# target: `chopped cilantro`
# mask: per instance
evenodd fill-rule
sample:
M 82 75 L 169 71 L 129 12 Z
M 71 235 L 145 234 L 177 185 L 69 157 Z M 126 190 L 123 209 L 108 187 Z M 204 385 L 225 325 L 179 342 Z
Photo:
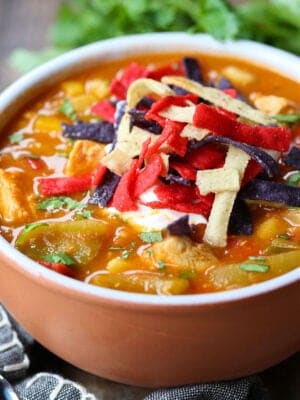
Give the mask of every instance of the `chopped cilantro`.
M 153 250 L 152 249 L 148 249 L 147 251 L 146 249 L 146 253 L 150 256 L 154 255 L 153 254 Z
M 248 259 L 252 261 L 261 262 L 262 262 L 266 261 L 266 257 L 262 256 L 249 256 Z
M 166 268 L 166 264 L 161 260 L 158 260 L 157 263 L 158 269 L 162 270 Z
M 67 254 L 65 253 L 53 253 L 42 257 L 45 261 L 57 264 L 63 264 L 69 266 L 74 265 L 75 263 L 74 259 Z
M 42 222 L 40 222 L 36 223 L 26 224 L 23 230 L 19 236 L 16 242 L 16 245 L 20 245 L 24 244 L 24 243 L 29 232 L 30 232 L 39 227 L 43 226 L 47 226 L 50 224 Z
M 75 219 L 78 220 L 88 219 L 92 217 L 92 211 L 90 210 L 84 209 L 80 212 L 76 212 L 74 216 Z
M 125 247 L 117 246 L 111 246 L 110 245 L 109 250 L 114 251 L 122 250 L 126 250 L 126 248 Z
M 62 104 L 57 110 L 58 112 L 63 114 L 67 116 L 69 118 L 73 120 L 75 120 L 77 119 L 77 115 L 75 110 L 70 100 L 66 99 L 64 99 Z
M 290 176 L 287 181 L 288 185 L 293 186 L 298 186 L 298 185 L 300 182 L 300 172 L 296 172 L 298 173 L 294 173 L 291 175 Z
M 292 114 L 279 114 L 275 115 L 275 118 L 277 122 L 292 124 L 294 124 L 300 122 L 300 113 L 294 113 Z
M 196 275 L 196 271 L 192 270 L 190 271 L 184 271 L 179 274 L 179 278 L 184 279 L 191 279 L 195 277 Z
M 121 258 L 125 260 L 128 259 L 133 250 L 131 249 L 128 250 L 127 248 L 126 250 L 122 251 L 121 256 Z
M 163 239 L 161 231 L 156 231 L 158 232 L 142 232 L 138 235 L 141 240 L 147 243 L 151 243 L 158 242 L 162 241 Z
M 248 262 L 240 264 L 240 269 L 249 272 L 255 272 L 264 273 L 270 270 L 270 266 L 265 264 L 247 263 Z
M 9 140 L 11 144 L 16 144 L 20 142 L 24 139 L 24 135 L 21 133 L 17 133 L 13 134 L 9 136 Z
M 71 198 L 72 197 L 62 196 L 53 196 L 55 197 L 50 197 L 38 203 L 36 208 L 40 210 L 45 210 L 50 211 L 56 209 L 65 208 L 70 210 L 77 209 L 81 209 L 85 207 L 86 207 L 86 205 Z

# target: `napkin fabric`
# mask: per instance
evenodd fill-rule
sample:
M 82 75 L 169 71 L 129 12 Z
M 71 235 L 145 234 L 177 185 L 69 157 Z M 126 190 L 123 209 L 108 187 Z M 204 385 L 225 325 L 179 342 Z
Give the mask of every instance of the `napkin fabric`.
M 13 319 L 0 304 L 0 373 L 12 384 L 20 400 L 96 400 L 96 397 L 80 385 L 51 372 L 53 368 L 49 365 L 50 372 L 39 372 L 32 375 L 32 370 L 37 370 L 39 366 L 37 360 L 42 357 L 47 357 L 47 351 L 37 344 Z M 202 384 L 189 385 L 175 388 L 164 388 L 154 391 L 143 400 L 268 400 L 269 396 L 259 377 L 249 377 L 232 381 Z

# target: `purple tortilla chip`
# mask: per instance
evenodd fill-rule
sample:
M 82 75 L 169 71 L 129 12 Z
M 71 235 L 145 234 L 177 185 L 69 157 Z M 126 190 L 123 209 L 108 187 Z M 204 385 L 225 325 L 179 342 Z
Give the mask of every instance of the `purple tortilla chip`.
M 202 83 L 203 79 L 201 68 L 197 59 L 190 57 L 183 57 L 182 62 L 183 67 L 186 77 L 189 79 Z
M 185 186 L 190 186 L 194 184 L 194 182 L 188 179 L 181 177 L 181 176 L 174 173 L 170 173 L 164 178 L 163 178 L 165 182 L 172 184 L 172 183 L 176 183 L 181 184 Z
M 87 122 L 78 121 L 74 125 L 63 123 L 62 126 L 63 127 L 62 134 L 64 137 L 77 140 L 77 139 L 81 139 L 90 140 L 102 143 L 109 143 L 113 142 L 115 134 L 113 124 L 107 122 L 85 123 Z
M 230 234 L 235 235 L 251 235 L 253 232 L 253 227 L 251 215 L 249 208 L 245 202 L 237 196 L 231 214 L 229 222 L 229 230 Z
M 240 192 L 240 196 L 245 199 L 254 200 L 262 200 L 279 203 L 282 203 L 288 206 L 296 207 L 300 207 L 300 187 L 291 186 L 276 182 L 264 180 L 254 179 L 245 186 Z
M 137 103 L 136 107 L 138 108 L 142 107 L 145 108 L 150 109 L 152 105 L 152 104 L 156 101 L 151 98 L 147 96 L 145 96 Z
M 113 196 L 113 195 L 120 180 L 120 177 L 112 172 L 108 170 L 105 174 L 103 180 L 97 187 L 91 196 L 88 201 L 89 204 L 97 205 L 101 207 L 105 207 Z
M 246 98 L 241 94 L 239 92 L 232 84 L 227 78 L 221 78 L 218 82 L 216 86 L 216 88 L 221 89 L 219 90 L 233 89 L 237 90 L 237 94 L 238 92 L 237 98 L 242 101 L 248 103 Z
M 284 159 L 285 164 L 286 164 L 295 168 L 300 169 L 300 149 L 294 146 L 291 149 Z
M 235 141 L 226 137 L 212 135 L 205 138 L 201 141 L 197 143 L 200 148 L 204 144 L 213 142 L 222 144 L 231 145 L 240 149 L 245 152 L 253 159 L 259 163 L 263 168 L 267 174 L 268 177 L 272 178 L 278 175 L 279 171 L 278 163 L 269 154 L 257 147 L 243 143 Z
M 154 134 L 159 134 L 161 133 L 163 128 L 155 121 L 150 120 L 146 120 L 145 117 L 146 112 L 144 111 L 137 110 L 135 107 L 128 112 L 130 116 L 130 131 L 134 125 L 138 127 L 146 130 Z
M 172 235 L 179 236 L 190 236 L 192 235 L 194 230 L 193 226 L 189 225 L 189 217 L 190 216 L 186 215 L 182 217 L 181 217 L 172 223 L 167 226 L 167 228 L 168 232 Z

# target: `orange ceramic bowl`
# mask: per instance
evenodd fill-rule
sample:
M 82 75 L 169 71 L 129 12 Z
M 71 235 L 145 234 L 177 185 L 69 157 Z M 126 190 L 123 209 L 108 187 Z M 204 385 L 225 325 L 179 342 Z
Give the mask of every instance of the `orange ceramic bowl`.
M 167 297 L 121 292 L 89 285 L 52 272 L 29 259 L 0 238 L 0 299 L 20 323 L 44 346 L 59 356 L 80 368 L 100 376 L 128 384 L 151 387 L 176 385 L 241 377 L 264 369 L 282 360 L 300 349 L 300 275 L 299 268 L 277 278 L 245 288 L 218 293 Z M 215 52 L 242 57 L 265 64 L 300 81 L 300 63 L 298 58 L 267 46 L 250 42 L 220 43 L 205 35 L 189 35 L 181 33 L 140 35 L 109 40 L 87 46 L 57 58 L 17 81 L 0 96 L 0 131 L 11 120 L 21 107 L 55 83 L 85 68 L 134 54 L 189 51 Z

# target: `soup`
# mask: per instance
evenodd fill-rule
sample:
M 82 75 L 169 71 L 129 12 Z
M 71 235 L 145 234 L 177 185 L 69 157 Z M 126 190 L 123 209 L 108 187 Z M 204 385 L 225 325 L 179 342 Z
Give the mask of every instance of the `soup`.
M 0 163 L 1 184 L 0 199 L 1 234 L 19 250 L 45 267 L 88 283 L 114 289 L 153 294 L 185 294 L 210 292 L 238 288 L 276 277 L 298 267 L 300 263 L 300 134 L 299 119 L 300 105 L 299 84 L 274 72 L 238 59 L 203 54 L 185 55 L 174 54 L 145 56 L 113 62 L 62 82 L 17 115 L 2 137 Z

